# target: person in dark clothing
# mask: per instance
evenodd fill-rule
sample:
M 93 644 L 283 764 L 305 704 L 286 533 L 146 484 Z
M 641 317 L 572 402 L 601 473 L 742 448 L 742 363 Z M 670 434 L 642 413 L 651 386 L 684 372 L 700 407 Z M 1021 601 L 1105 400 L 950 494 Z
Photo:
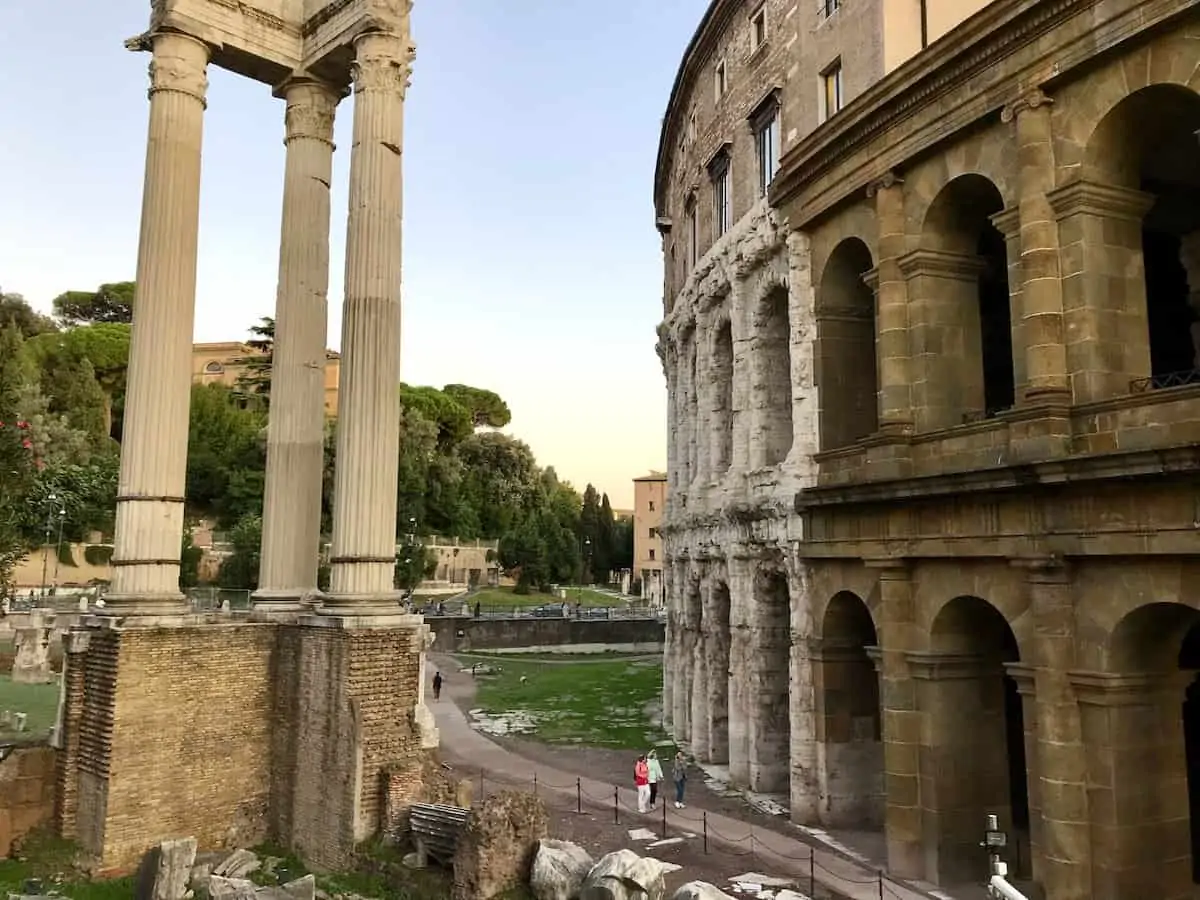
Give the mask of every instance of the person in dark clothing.
M 481 617 L 481 603 L 477 600 L 475 605 L 475 609 L 474 614 L 477 619 Z
M 443 681 L 440 671 L 436 672 L 432 682 L 434 701 L 439 700 Z

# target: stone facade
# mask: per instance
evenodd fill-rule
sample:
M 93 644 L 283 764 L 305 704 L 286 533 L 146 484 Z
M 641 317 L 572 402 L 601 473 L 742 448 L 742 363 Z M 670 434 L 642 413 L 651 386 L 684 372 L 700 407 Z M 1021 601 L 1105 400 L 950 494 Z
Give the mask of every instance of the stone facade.
M 233 387 L 248 369 L 247 360 L 259 353 L 255 348 L 241 342 L 210 342 L 194 344 L 192 350 L 192 379 L 195 384 L 220 384 Z M 340 381 L 340 354 L 332 350 L 326 350 L 323 371 L 324 409 L 326 417 L 336 417 L 338 408 L 338 397 Z
M 55 753 L 52 748 L 44 746 L 15 747 L 10 745 L 0 750 L 0 859 L 11 857 L 14 844 L 30 832 L 51 824 L 55 806 Z
M 1193 676 L 1200 667 L 1196 474 L 1200 461 L 1197 287 L 1200 282 L 1200 5 L 1192 0 L 995 0 L 925 52 L 876 83 L 788 150 L 760 212 L 751 210 L 676 283 L 671 255 L 688 201 L 660 171 L 659 224 L 667 250 L 668 304 L 659 340 L 670 391 L 667 707 L 673 729 L 703 759 L 728 763 L 735 779 L 756 790 L 789 791 L 794 819 L 828 827 L 884 827 L 891 870 L 948 885 L 981 879 L 980 829 L 993 812 L 1013 837 L 1008 863 L 1052 900 L 1193 898 L 1200 871 L 1200 724 Z M 756 316 L 754 278 L 767 243 L 781 259 L 789 316 Z M 771 373 L 791 371 L 786 397 L 773 392 Z M 779 424 L 790 411 L 791 446 L 784 455 Z M 723 350 L 724 309 L 729 308 L 733 353 Z M 721 449 L 732 439 L 731 467 L 721 475 Z
M 668 475 L 659 471 L 634 479 L 634 493 L 635 509 L 632 517 L 634 530 L 633 576 L 640 586 L 640 596 L 648 600 L 652 606 L 659 607 L 663 605 L 663 544 L 661 529 L 665 514 Z

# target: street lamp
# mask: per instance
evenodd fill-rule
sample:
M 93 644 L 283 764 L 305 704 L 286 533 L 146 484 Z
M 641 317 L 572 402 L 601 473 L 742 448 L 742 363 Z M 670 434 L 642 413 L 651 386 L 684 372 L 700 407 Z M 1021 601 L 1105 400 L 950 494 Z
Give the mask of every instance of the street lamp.
M 51 492 L 47 498 L 49 502 L 45 527 L 43 562 L 43 566 L 39 601 L 44 598 L 47 586 L 48 552 L 50 545 L 50 536 L 53 525 L 53 520 L 55 512 L 55 507 L 59 499 L 56 493 Z M 65 510 L 60 506 L 60 510 L 65 514 Z
M 56 548 L 55 565 L 53 583 L 53 591 L 56 592 L 57 586 L 58 569 L 60 560 L 61 548 L 65 518 L 65 507 L 60 507 L 58 511 L 58 532 Z
M 577 587 L 577 612 L 580 605 L 581 607 L 582 591 L 582 583 L 586 575 L 587 567 L 587 549 L 591 544 L 590 538 L 583 537 L 581 541 L 581 564 L 580 583 Z

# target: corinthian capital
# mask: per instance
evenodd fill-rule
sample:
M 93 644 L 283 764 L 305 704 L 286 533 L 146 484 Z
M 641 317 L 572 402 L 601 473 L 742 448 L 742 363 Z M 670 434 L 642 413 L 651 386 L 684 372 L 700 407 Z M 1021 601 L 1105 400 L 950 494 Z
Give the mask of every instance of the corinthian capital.
M 359 37 L 355 43 L 356 54 L 352 69 L 355 94 L 364 90 L 395 92 L 403 98 L 410 81 L 416 46 L 407 36 L 386 32 L 369 32 Z
M 208 46 L 199 40 L 182 34 L 170 32 L 161 32 L 150 36 L 153 56 L 149 66 L 150 87 L 149 92 L 151 96 L 160 92 L 174 92 L 188 95 L 205 104 L 208 83 L 207 70 L 210 54 Z
M 1020 95 L 1005 106 L 1001 112 L 1001 118 L 1004 123 L 1010 123 L 1022 112 L 1026 110 L 1035 110 L 1041 107 L 1051 105 L 1054 101 L 1039 88 L 1034 88 Z
M 332 144 L 335 112 L 340 96 L 336 90 L 323 82 L 309 79 L 296 79 L 282 86 L 281 92 L 286 99 L 286 134 L 285 143 L 297 138 L 309 138 Z

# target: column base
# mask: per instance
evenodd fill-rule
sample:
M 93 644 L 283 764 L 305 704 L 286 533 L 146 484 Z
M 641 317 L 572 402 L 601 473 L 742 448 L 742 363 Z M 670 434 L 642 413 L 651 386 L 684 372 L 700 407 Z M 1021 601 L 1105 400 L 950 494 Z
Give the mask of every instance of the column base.
M 334 594 L 330 593 L 314 595 L 316 601 L 315 612 L 318 617 L 345 617 L 353 619 L 412 617 L 403 607 L 404 591 L 390 591 L 385 593 L 371 594 Z M 424 620 L 420 615 L 414 617 L 419 623 Z
M 254 592 L 251 596 L 251 609 L 250 620 L 255 621 L 293 621 L 301 614 L 313 611 L 313 600 L 317 595 L 315 588 L 294 588 L 292 589 L 262 590 Z
M 189 617 L 192 613 L 191 604 L 183 594 L 148 595 L 109 594 L 102 597 L 103 606 L 96 604 L 90 607 L 89 611 L 93 617 L 134 620 L 149 627 L 159 620 L 177 620 Z

